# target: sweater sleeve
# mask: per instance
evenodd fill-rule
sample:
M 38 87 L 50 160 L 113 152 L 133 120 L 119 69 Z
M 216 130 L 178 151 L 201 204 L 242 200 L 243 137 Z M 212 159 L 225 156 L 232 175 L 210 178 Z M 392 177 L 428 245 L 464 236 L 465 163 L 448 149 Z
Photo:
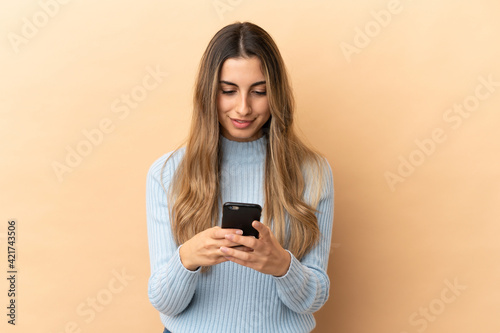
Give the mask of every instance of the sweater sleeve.
M 274 278 L 276 283 L 278 296 L 285 305 L 293 311 L 298 313 L 305 314 L 312 313 L 320 309 L 326 302 L 329 296 L 330 281 L 327 273 L 328 257 L 329 259 L 333 217 L 334 196 L 332 172 L 326 160 L 321 198 L 318 204 L 316 214 L 320 231 L 320 238 L 318 242 L 300 261 L 291 253 L 291 261 L 288 272 L 283 276 Z
M 156 309 L 166 315 L 172 316 L 181 313 L 189 304 L 195 292 L 199 274 L 199 270 L 191 272 L 182 265 L 179 254 L 179 248 L 176 244 L 172 234 L 168 211 L 167 197 L 160 183 L 160 174 L 163 163 L 168 156 L 164 156 L 155 162 L 150 168 L 147 176 L 146 195 L 147 226 L 150 257 L 151 273 L 148 284 L 148 292 L 149 300 Z M 164 169 L 164 185 L 167 189 L 175 169 L 170 159 Z

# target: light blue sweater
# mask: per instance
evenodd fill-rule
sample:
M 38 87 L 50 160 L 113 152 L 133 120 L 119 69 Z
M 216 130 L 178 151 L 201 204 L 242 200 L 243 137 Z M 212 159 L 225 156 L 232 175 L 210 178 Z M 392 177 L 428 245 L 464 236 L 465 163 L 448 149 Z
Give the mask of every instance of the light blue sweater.
M 327 162 L 322 193 L 317 215 L 321 235 L 319 243 L 299 261 L 293 255 L 288 272 L 283 277 L 274 277 L 231 262 L 225 262 L 212 267 L 207 273 L 187 270 L 180 261 L 179 250 L 173 239 L 167 207 L 167 199 L 160 182 L 160 171 L 170 153 L 163 156 L 153 163 L 147 177 L 147 219 L 151 269 L 148 291 L 150 301 L 159 312 L 163 325 L 174 333 L 247 332 L 271 333 L 288 332 L 310 332 L 315 326 L 315 320 L 312 313 L 321 308 L 329 296 L 329 279 L 326 271 L 330 249 L 331 233 L 333 218 L 333 183 L 331 171 Z M 256 203 L 264 207 L 263 188 L 267 138 L 264 136 L 252 142 L 235 142 L 222 137 L 221 190 L 222 202 L 239 202 Z M 171 179 L 185 152 L 184 147 L 173 154 L 163 170 L 164 187 L 168 189 Z

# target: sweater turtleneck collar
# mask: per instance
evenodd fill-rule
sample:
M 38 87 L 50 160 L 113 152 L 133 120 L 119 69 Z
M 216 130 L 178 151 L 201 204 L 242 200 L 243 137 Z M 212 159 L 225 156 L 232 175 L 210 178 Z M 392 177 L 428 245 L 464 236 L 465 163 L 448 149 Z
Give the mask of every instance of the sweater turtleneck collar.
M 236 161 L 240 163 L 243 162 L 261 161 L 265 158 L 266 154 L 267 146 L 267 137 L 268 136 L 264 135 L 258 139 L 253 141 L 243 142 L 233 141 L 228 139 L 221 135 L 220 140 L 222 157 L 222 161 L 227 162 Z

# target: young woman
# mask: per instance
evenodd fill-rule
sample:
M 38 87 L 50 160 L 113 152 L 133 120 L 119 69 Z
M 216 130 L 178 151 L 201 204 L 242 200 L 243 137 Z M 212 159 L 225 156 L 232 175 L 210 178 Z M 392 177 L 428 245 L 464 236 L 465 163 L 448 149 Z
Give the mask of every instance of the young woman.
M 333 214 L 333 183 L 331 171 L 327 161 L 302 143 L 293 130 L 294 103 L 283 60 L 274 41 L 263 29 L 253 24 L 245 22 L 228 25 L 219 31 L 210 42 L 202 58 L 195 87 L 192 124 L 186 146 L 163 156 L 150 167 L 147 180 L 147 213 L 151 268 L 148 292 L 151 303 L 158 310 L 166 332 L 238 332 L 310 332 L 315 326 L 314 314 L 326 301 L 329 294 L 329 279 L 326 271 L 329 255 Z M 261 222 L 255 220 L 252 225 L 259 233 L 259 238 L 243 236 L 241 230 L 220 228 L 223 202 L 255 203 L 264 207 Z

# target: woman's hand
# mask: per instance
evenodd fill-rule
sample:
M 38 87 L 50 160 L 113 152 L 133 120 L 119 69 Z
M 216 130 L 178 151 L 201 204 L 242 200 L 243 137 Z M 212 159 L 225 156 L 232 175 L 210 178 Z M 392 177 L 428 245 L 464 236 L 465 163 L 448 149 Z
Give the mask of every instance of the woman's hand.
M 225 236 L 232 235 L 241 235 L 243 230 L 221 228 L 217 226 L 205 230 L 197 234 L 180 246 L 179 252 L 182 264 L 189 270 L 193 271 L 202 266 L 212 266 L 227 261 L 226 256 L 220 249 L 223 247 L 231 247 L 240 245 L 229 240 Z
M 285 275 L 289 268 L 291 260 L 290 254 L 285 250 L 281 246 L 270 229 L 259 221 L 255 221 L 251 224 L 259 233 L 259 239 L 249 236 L 242 236 L 234 233 L 230 233 L 225 236 L 227 240 L 242 245 L 246 248 L 254 249 L 251 251 L 242 251 L 238 249 L 222 246 L 220 250 L 225 254 L 227 260 L 231 261 L 236 263 L 256 270 L 262 273 L 272 275 L 277 277 Z

